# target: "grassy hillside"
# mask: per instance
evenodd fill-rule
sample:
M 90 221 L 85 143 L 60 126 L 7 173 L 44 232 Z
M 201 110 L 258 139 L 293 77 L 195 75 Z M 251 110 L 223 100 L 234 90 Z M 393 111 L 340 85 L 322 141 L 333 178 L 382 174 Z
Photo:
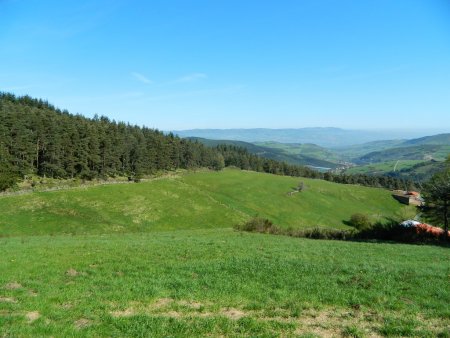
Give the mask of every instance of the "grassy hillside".
M 0 238 L 0 337 L 33 337 L 42 336 L 125 337 L 262 336 L 266 337 L 277 336 L 399 336 L 448 337 L 450 290 L 448 286 L 448 264 L 450 257 L 448 249 L 436 247 L 305 240 L 279 236 L 239 233 L 229 229 L 212 229 L 115 235 L 67 236 L 39 236 L 16 238 Z
M 353 162 L 361 164 L 381 162 L 397 160 L 428 160 L 432 159 L 442 161 L 446 159 L 450 153 L 450 145 L 417 145 L 419 146 L 414 146 L 393 148 L 381 151 L 373 152 L 352 160 Z
M 276 176 L 251 172 L 243 172 L 236 170 L 228 170 L 224 172 L 209 172 L 202 175 L 186 175 L 183 180 L 191 185 L 201 187 L 203 191 L 208 191 L 214 198 L 223 202 L 252 216 L 257 213 L 261 216 L 267 217 L 281 226 L 306 227 L 317 226 L 344 228 L 343 220 L 348 220 L 351 214 L 358 212 L 365 213 L 371 216 L 374 220 L 382 216 L 389 217 L 410 212 L 410 208 L 405 208 L 392 199 L 388 190 L 350 185 L 343 185 L 320 180 Z M 298 185 L 300 181 L 304 182 L 305 190 L 288 197 L 287 192 L 291 191 Z
M 360 157 L 371 152 L 380 151 L 400 146 L 405 140 L 381 140 L 379 141 L 374 141 L 366 143 L 353 145 L 344 147 L 340 147 L 332 148 L 332 150 L 344 159 L 349 160 Z
M 390 172 L 402 170 L 411 168 L 419 163 L 424 163 L 420 160 L 400 160 L 398 161 L 389 161 L 358 166 L 352 167 L 345 170 L 345 174 L 370 174 L 383 175 Z
M 274 149 L 278 149 L 282 151 L 287 154 L 305 156 L 333 163 L 334 165 L 341 160 L 341 157 L 332 151 L 326 148 L 310 143 L 290 143 L 268 142 L 255 143 L 255 144 L 266 147 Z
M 288 144 L 284 144 L 275 142 L 259 143 L 252 143 L 240 141 L 228 140 L 216 140 L 193 137 L 189 137 L 188 139 L 197 141 L 211 147 L 215 147 L 220 144 L 226 144 L 245 148 L 251 153 L 270 159 L 291 164 L 319 167 L 335 168 L 338 165 L 324 156 L 316 148 L 325 149 L 315 145 L 310 145 L 302 148 L 310 150 L 306 153 L 300 153 L 297 149 L 299 145 L 292 147 Z M 309 151 L 314 147 L 315 147 L 314 151 Z
M 401 160 L 397 161 L 390 161 L 352 167 L 345 170 L 345 174 L 358 174 L 381 175 L 385 175 L 418 181 L 426 181 L 434 174 L 443 170 L 445 166 L 445 162 L 433 161 L 409 160 Z
M 39 192 L 25 195 L 0 197 L 0 232 L 1 236 L 48 234 L 88 234 L 115 232 L 145 232 L 163 230 L 230 227 L 257 214 L 270 219 L 281 226 L 304 227 L 325 227 L 346 228 L 344 221 L 348 220 L 353 213 L 366 213 L 374 220 L 402 215 L 405 217 L 413 211 L 395 201 L 387 190 L 349 185 L 342 185 L 319 180 L 287 177 L 228 169 L 220 172 L 204 172 L 188 173 L 141 183 L 109 185 L 50 192 Z M 305 191 L 290 196 L 286 195 L 302 181 L 305 183 Z
M 342 222 L 355 212 L 391 216 L 409 210 L 391 198 L 389 191 L 304 179 L 306 191 L 286 196 L 301 179 L 233 170 L 219 172 L 191 172 L 140 183 L 109 185 L 0 197 L 0 336 L 11 337 L 62 336 L 102 337 L 283 336 L 311 337 L 316 336 L 448 336 L 450 324 L 448 274 L 450 254 L 447 248 L 393 244 L 324 241 L 237 232 L 229 227 L 256 214 L 271 218 L 280 225 L 303 226 L 315 225 L 345 227 Z
M 450 146 L 450 133 L 445 134 L 441 134 L 406 140 L 382 140 L 342 147 L 333 147 L 332 151 L 336 153 L 343 158 L 347 160 L 357 159 L 369 153 L 381 152 L 395 148 L 400 148 L 424 145 L 428 146 L 432 145 L 437 146 Z M 416 148 L 416 152 L 420 152 L 429 149 L 434 149 L 425 147 L 426 148 Z M 406 158 L 411 160 L 414 158 Z
M 408 140 L 402 143 L 403 146 L 420 145 L 450 145 L 450 133 L 446 133 L 442 134 L 439 134 L 431 136 L 429 136 Z

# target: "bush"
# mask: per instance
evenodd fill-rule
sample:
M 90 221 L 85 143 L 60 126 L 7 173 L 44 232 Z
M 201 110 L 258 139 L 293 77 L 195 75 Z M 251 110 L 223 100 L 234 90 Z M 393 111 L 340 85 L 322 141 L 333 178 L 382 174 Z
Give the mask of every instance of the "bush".
M 243 231 L 254 232 L 268 233 L 275 234 L 279 234 L 281 230 L 275 225 L 270 220 L 259 217 L 255 217 L 242 224 L 235 225 L 235 229 Z
M 354 235 L 354 230 L 342 230 L 329 228 L 321 228 L 317 227 L 315 228 L 303 230 L 294 237 L 302 237 L 314 239 L 321 239 L 338 240 L 342 240 L 351 239 Z
M 256 217 L 244 223 L 236 225 L 235 229 L 242 231 L 266 233 L 289 236 L 292 237 L 298 237 L 314 239 L 333 239 L 342 240 L 351 239 L 354 235 L 354 230 L 345 230 L 322 228 L 317 227 L 309 229 L 280 228 L 267 219 Z
M 8 173 L 0 172 L 0 192 L 4 191 L 15 186 L 17 179 L 15 176 Z
M 359 230 L 363 230 L 371 228 L 371 224 L 372 225 L 368 216 L 364 214 L 358 213 L 354 213 L 356 214 L 351 215 L 350 222 L 349 222 L 351 226 L 352 226 Z
M 380 221 L 373 224 L 370 223 L 366 215 L 354 214 L 351 220 L 358 226 L 364 226 L 359 230 L 354 229 L 346 230 L 318 227 L 306 229 L 282 228 L 272 223 L 270 220 L 259 217 L 255 217 L 244 223 L 235 225 L 235 229 L 241 231 L 255 232 L 289 236 L 291 237 L 315 239 L 334 240 L 355 240 L 360 241 L 374 240 L 391 241 L 407 243 L 420 243 L 437 244 L 443 239 L 435 236 L 429 233 L 419 232 L 414 227 L 406 228 L 400 225 L 398 220 L 392 219 L 387 219 L 383 222 Z

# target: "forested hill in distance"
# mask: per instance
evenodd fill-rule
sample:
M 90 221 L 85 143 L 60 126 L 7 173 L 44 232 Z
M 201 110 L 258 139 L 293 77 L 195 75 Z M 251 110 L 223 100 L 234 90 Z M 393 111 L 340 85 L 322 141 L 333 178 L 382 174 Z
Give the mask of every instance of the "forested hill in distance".
M 323 156 L 317 156 L 318 153 L 331 155 L 330 158 L 335 159 L 332 155 L 332 153 L 321 147 L 311 144 L 305 144 L 299 146 L 309 146 L 314 149 L 320 149 L 310 156 L 308 154 L 290 153 L 285 150 L 282 143 L 271 143 L 265 146 L 265 143 L 257 144 L 242 141 L 226 140 L 215 140 L 196 137 L 188 137 L 187 139 L 193 141 L 197 141 L 209 147 L 216 147 L 219 145 L 223 144 L 235 146 L 247 149 L 248 152 L 262 157 L 295 165 L 305 165 L 315 167 L 330 168 L 332 169 L 338 167 L 338 162 L 326 160 L 327 157 Z
M 450 152 L 450 133 L 436 135 L 400 141 L 396 140 L 372 142 L 333 150 L 344 158 L 356 163 L 381 162 L 385 161 L 406 159 L 413 160 L 425 160 L 429 159 L 440 160 L 445 160 Z
M 385 140 L 407 140 L 435 134 L 442 133 L 444 130 L 424 130 L 420 131 L 402 130 L 382 130 L 378 131 L 372 130 L 351 130 L 336 128 L 313 128 L 281 129 L 256 128 L 252 129 L 198 129 L 171 131 L 175 134 L 181 137 L 196 137 L 219 140 L 234 140 L 248 142 L 252 143 L 259 142 L 273 141 L 283 143 L 312 143 L 324 147 L 342 147 L 374 141 Z
M 184 139 L 149 128 L 135 126 L 122 122 L 111 121 L 105 116 L 90 119 L 80 115 L 73 115 L 66 111 L 62 111 L 45 101 L 27 96 L 17 97 L 13 94 L 0 92 L 0 191 L 13 187 L 17 179 L 22 179 L 29 175 L 54 178 L 76 178 L 89 179 L 122 176 L 137 179 L 143 175 L 151 175 L 157 172 L 176 169 L 209 168 L 218 170 L 226 166 L 235 166 L 244 169 L 297 176 L 316 176 L 319 174 L 307 167 L 295 166 L 259 157 L 242 148 L 232 147 L 212 148 Z
M 224 144 L 238 146 L 246 149 L 251 153 L 264 157 L 293 164 L 307 165 L 315 167 L 329 168 L 332 169 L 350 165 L 350 163 L 361 165 L 391 161 L 403 161 L 407 160 L 422 161 L 441 161 L 445 160 L 450 152 L 450 133 L 430 136 L 407 140 L 388 140 L 374 141 L 357 145 L 335 148 L 326 148 L 310 143 L 283 143 L 270 141 L 253 143 L 233 140 L 215 140 L 196 137 L 188 137 L 189 140 L 195 140 L 210 147 L 215 147 L 220 144 Z M 374 171 L 379 172 L 378 168 Z

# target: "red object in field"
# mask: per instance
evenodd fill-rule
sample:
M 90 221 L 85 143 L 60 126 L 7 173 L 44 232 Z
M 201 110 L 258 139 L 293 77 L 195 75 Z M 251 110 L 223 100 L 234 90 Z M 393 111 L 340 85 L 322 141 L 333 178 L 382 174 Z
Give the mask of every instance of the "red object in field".
M 437 237 L 443 234 L 444 232 L 445 231 L 441 228 L 432 226 L 428 224 L 422 223 L 417 225 L 416 226 L 416 231 L 418 234 L 423 233 L 427 233 Z M 449 230 L 449 234 L 450 236 L 450 232 Z
M 420 196 L 420 193 L 419 193 L 415 191 L 410 191 L 405 195 L 417 196 L 415 197 Z

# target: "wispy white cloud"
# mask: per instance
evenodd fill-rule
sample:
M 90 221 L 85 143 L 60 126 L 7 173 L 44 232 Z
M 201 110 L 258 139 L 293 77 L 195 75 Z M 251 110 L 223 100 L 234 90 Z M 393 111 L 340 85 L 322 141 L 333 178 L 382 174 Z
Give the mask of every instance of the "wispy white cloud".
M 221 88 L 209 89 L 190 91 L 179 92 L 171 93 L 165 95 L 155 96 L 142 96 L 139 100 L 146 101 L 161 101 L 177 99 L 185 98 L 198 97 L 208 95 L 208 96 L 213 95 L 224 95 L 237 93 L 246 88 L 246 85 L 234 85 Z
M 181 77 L 173 81 L 175 83 L 181 83 L 194 82 L 202 79 L 206 79 L 207 77 L 207 75 L 203 73 L 193 73 Z
M 146 84 L 150 84 L 154 82 L 148 78 L 144 75 L 140 73 L 136 72 L 132 72 L 131 75 L 137 80 L 141 82 Z

